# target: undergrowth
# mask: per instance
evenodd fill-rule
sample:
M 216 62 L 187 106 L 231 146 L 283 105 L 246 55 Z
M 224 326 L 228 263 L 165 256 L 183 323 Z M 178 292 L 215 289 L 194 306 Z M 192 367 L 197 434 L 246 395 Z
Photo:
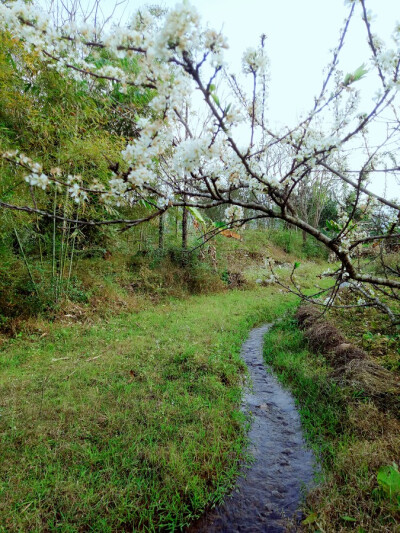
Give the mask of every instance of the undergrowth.
M 60 265 L 61 245 L 57 240 L 58 251 L 54 263 L 50 243 L 39 250 L 35 240 L 20 230 L 24 256 L 18 244 L 9 237 L 0 238 L 0 334 L 14 335 L 38 331 L 43 322 L 51 320 L 93 320 L 117 313 L 141 310 L 150 302 L 159 302 L 166 298 L 185 298 L 194 294 L 209 294 L 221 292 L 231 288 L 254 288 L 255 281 L 271 276 L 265 260 L 272 257 L 279 264 L 291 266 L 299 255 L 318 261 L 322 258 L 319 248 L 306 252 L 302 250 L 301 235 L 295 232 L 290 238 L 291 245 L 286 247 L 288 253 L 280 246 L 288 237 L 288 229 L 244 230 L 240 241 L 220 236 L 203 247 L 191 252 L 200 243 L 195 235 L 191 236 L 189 251 L 183 250 L 171 237 L 162 250 L 153 242 L 147 242 L 138 250 L 128 238 L 114 241 L 110 237 L 95 235 L 88 244 L 84 240 L 75 248 L 73 259 Z
M 388 532 L 399 531 L 400 505 L 400 493 L 388 494 L 382 487 L 378 477 L 397 460 L 400 447 L 400 422 L 388 413 L 384 413 L 366 399 L 359 398 L 354 390 L 339 387 L 330 377 L 331 370 L 322 355 L 315 355 L 310 352 L 294 320 L 290 317 L 278 323 L 267 335 L 265 345 L 265 359 L 276 371 L 280 380 L 291 389 L 299 405 L 301 418 L 306 436 L 322 465 L 322 477 L 319 484 L 307 497 L 305 508 L 307 517 L 303 524 L 304 529 L 311 531 L 335 532 L 346 531 L 371 532 L 375 531 Z

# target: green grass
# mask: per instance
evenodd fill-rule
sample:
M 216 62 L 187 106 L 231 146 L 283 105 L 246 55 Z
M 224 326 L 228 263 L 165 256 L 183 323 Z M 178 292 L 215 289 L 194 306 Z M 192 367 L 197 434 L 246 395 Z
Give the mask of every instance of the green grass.
M 259 322 L 272 319 L 294 304 L 294 298 L 269 288 L 250 291 L 234 291 L 213 296 L 199 296 L 180 301 L 171 301 L 135 314 L 121 315 L 93 325 L 53 325 L 45 338 L 35 335 L 22 339 L 12 339 L 5 344 L 0 355 L 0 444 L 2 460 L 0 466 L 0 531 L 139 531 L 178 530 L 203 511 L 206 506 L 221 499 L 234 480 L 243 451 L 246 422 L 239 409 L 244 366 L 239 355 L 240 347 L 250 328 Z
M 300 411 L 303 426 L 312 445 L 320 461 L 329 465 L 335 457 L 335 447 L 338 436 L 344 436 L 347 423 L 346 401 L 342 389 L 329 379 L 329 369 L 322 356 L 311 356 L 306 347 L 302 334 L 294 320 L 288 317 L 274 327 L 266 337 L 264 355 L 267 363 L 272 365 L 282 382 L 290 387 L 300 406 Z
M 379 472 L 397 460 L 400 447 L 400 423 L 388 413 L 381 412 L 372 403 L 356 398 L 351 388 L 340 388 L 330 377 L 330 368 L 322 355 L 316 355 L 309 352 L 305 341 L 294 320 L 289 316 L 276 324 L 266 337 L 264 351 L 266 362 L 272 366 L 281 382 L 290 388 L 298 403 L 302 422 L 306 437 L 320 461 L 322 468 L 319 484 L 307 497 L 304 511 L 308 516 L 304 529 L 310 531 L 339 532 L 343 531 L 372 532 L 386 532 L 399 531 L 400 508 L 383 493 L 378 482 Z

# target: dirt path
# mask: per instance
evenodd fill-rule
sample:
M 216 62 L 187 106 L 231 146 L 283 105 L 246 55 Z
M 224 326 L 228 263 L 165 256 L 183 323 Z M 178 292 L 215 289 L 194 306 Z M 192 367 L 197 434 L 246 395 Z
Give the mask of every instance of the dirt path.
M 242 346 L 242 356 L 248 366 L 252 384 L 251 390 L 246 391 L 243 409 L 252 412 L 253 420 L 249 435 L 251 445 L 249 450 L 254 457 L 254 461 L 249 468 L 243 468 L 244 477 L 239 478 L 236 489 L 223 505 L 208 512 L 188 529 L 188 533 L 201 532 L 224 532 L 228 533 L 243 532 L 285 532 L 284 517 L 299 517 L 298 509 L 303 487 L 311 483 L 313 475 L 314 458 L 311 452 L 305 448 L 299 416 L 292 397 L 277 381 L 263 362 L 263 337 L 271 326 L 270 324 L 252 330 L 247 341 Z

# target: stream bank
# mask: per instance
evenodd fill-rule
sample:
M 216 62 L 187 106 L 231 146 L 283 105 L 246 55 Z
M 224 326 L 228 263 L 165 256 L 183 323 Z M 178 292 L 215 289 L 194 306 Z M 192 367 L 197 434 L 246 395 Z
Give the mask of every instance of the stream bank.
M 286 520 L 291 518 L 300 519 L 299 507 L 303 489 L 312 483 L 315 462 L 313 454 L 305 445 L 299 415 L 293 398 L 289 392 L 281 386 L 263 361 L 263 344 L 264 336 L 273 325 L 266 324 L 251 331 L 247 341 L 243 344 L 241 354 L 249 370 L 250 383 L 246 390 L 243 401 L 243 409 L 252 415 L 252 424 L 248 435 L 250 444 L 248 451 L 253 457 L 252 464 L 243 468 L 243 474 L 239 479 L 232 495 L 221 505 L 211 510 L 188 528 L 188 533 L 203 532 L 249 533 L 266 532 L 276 533 L 286 531 Z

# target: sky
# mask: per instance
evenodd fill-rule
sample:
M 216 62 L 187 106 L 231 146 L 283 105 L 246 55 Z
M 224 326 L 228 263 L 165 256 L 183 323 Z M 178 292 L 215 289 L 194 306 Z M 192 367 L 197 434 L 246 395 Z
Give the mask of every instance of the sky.
M 332 58 L 330 50 L 338 45 L 340 30 L 350 8 L 341 0 L 191 0 L 198 10 L 204 22 L 223 33 L 227 37 L 229 46 L 225 56 L 232 72 L 240 72 L 243 51 L 250 46 L 257 47 L 262 33 L 267 36 L 266 49 L 270 62 L 269 109 L 268 113 L 270 124 L 293 126 L 301 114 L 306 112 L 313 106 L 313 98 L 319 93 L 323 79 L 323 70 Z M 339 67 L 344 73 L 353 72 L 363 63 L 367 61 L 370 54 L 366 41 L 365 29 L 358 10 L 358 15 L 353 19 L 348 38 L 340 60 Z M 373 22 L 375 32 L 388 43 L 396 21 L 400 21 L 400 0 L 368 0 L 367 5 L 376 16 Z M 116 11 L 116 18 L 120 18 L 122 25 L 130 19 L 129 15 L 139 7 L 150 4 L 157 4 L 170 9 L 177 4 L 177 0 L 128 0 Z M 377 88 L 370 74 L 358 84 L 365 94 L 373 94 Z M 105 15 L 112 11 L 115 0 L 100 0 L 101 7 Z M 388 188 L 400 197 L 400 187 L 396 187 L 393 181 Z M 379 193 L 384 192 L 382 183 L 379 188 Z M 84 4 L 93 0 L 83 0 Z
M 205 22 L 216 29 L 221 29 L 228 40 L 229 48 L 225 55 L 234 73 L 240 71 L 242 53 L 248 46 L 257 46 L 261 34 L 267 34 L 266 46 L 271 65 L 269 108 L 271 120 L 285 124 L 295 121 L 299 114 L 310 108 L 322 82 L 322 71 L 331 59 L 330 50 L 337 45 L 340 31 L 349 8 L 340 0 L 192 0 Z M 344 72 L 352 72 L 368 59 L 369 53 L 366 41 L 364 26 L 359 17 L 354 20 L 340 65 Z M 376 16 L 374 23 L 376 32 L 388 42 L 396 21 L 400 21 L 400 0 L 370 0 L 368 5 Z M 122 23 L 136 8 L 152 3 L 171 8 L 177 4 L 176 0 L 129 0 L 123 8 Z M 110 12 L 115 0 L 101 0 L 101 6 L 105 13 Z

